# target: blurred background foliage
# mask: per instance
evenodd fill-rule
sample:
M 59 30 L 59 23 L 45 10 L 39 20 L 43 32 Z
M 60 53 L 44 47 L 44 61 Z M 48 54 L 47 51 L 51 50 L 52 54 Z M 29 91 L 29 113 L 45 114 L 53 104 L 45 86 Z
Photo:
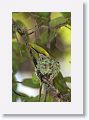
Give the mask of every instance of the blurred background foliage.
M 66 71 L 67 73 L 67 68 L 70 63 L 71 65 L 71 13 L 69 12 L 26 12 L 13 12 L 12 15 L 12 19 L 16 21 L 18 24 L 22 25 L 23 28 L 28 30 L 29 43 L 34 43 L 43 48 L 48 52 L 51 56 L 59 61 L 63 61 L 65 63 L 64 70 L 66 67 Z M 35 96 L 36 97 L 30 96 L 29 96 L 25 93 L 18 92 L 17 89 L 18 84 L 21 84 L 28 87 L 40 89 L 40 81 L 36 74 L 35 73 L 35 68 L 31 57 L 26 48 L 22 39 L 22 38 L 18 32 L 16 33 L 17 37 L 17 40 L 14 33 L 14 30 L 12 30 L 12 72 L 13 70 L 12 77 L 12 101 L 15 102 L 20 98 L 22 102 L 38 102 L 39 95 Z M 61 98 L 60 96 L 61 101 L 65 102 L 66 101 L 71 101 L 71 90 L 67 84 L 67 83 L 71 83 L 71 77 L 68 75 L 64 76 L 63 74 L 63 70 L 60 70 L 59 74 L 58 75 L 54 80 L 54 85 L 57 90 L 61 93 Z M 22 72 L 30 73 L 31 75 L 31 77 L 24 79 L 21 81 L 16 80 L 16 78 L 15 76 L 17 72 Z M 53 100 L 52 96 L 48 95 L 47 98 L 47 102 L 53 102 Z M 41 98 L 41 102 L 43 101 L 44 95 L 44 91 Z M 60 65 L 62 64 L 61 62 Z

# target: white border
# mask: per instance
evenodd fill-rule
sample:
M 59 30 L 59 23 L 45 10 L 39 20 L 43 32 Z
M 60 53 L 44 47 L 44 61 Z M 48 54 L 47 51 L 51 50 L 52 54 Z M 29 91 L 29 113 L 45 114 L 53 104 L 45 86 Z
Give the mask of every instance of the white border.
M 59 1 L 51 0 L 40 0 L 39 2 L 36 0 L 20 0 L 22 1 L 14 0 L 2 0 L 2 2 L 0 2 L 0 57 L 0 83 L 0 112 L 4 114 L 83 114 L 83 4 L 81 0 L 66 0 L 68 1 L 62 0 L 57 0 Z M 72 57 L 71 56 L 72 61 L 71 65 L 72 83 L 71 82 L 72 92 L 72 96 L 71 101 L 73 102 L 48 102 L 44 103 L 40 102 L 26 102 L 28 103 L 22 102 L 12 102 L 12 76 L 12 35 L 11 37 L 12 31 L 11 29 L 12 25 L 11 23 L 12 19 L 11 20 L 12 16 L 11 17 L 12 12 L 19 12 L 23 11 L 28 12 L 26 11 L 33 12 L 46 11 L 50 12 L 55 11 L 53 12 L 62 11 L 69 11 L 72 13 L 72 17 L 71 19 L 72 23 L 72 27 L 71 44 L 72 45 L 71 49 L 71 53 Z

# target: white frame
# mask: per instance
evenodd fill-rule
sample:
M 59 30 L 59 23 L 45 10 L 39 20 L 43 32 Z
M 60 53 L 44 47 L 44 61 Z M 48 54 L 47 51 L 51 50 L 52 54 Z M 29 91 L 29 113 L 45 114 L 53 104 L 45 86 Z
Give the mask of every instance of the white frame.
M 66 0 L 68 1 L 62 0 L 56 0 L 58 1 L 53 0 L 49 1 L 50 0 L 38 0 L 40 1 L 34 0 L 20 0 L 22 1 L 14 0 L 7 0 L 4 0 L 0 1 L 0 57 L 0 66 L 1 70 L 0 71 L 0 112 L 4 114 L 83 114 L 83 4 L 82 0 Z M 71 98 L 71 102 L 24 102 L 12 102 L 12 28 L 12 12 L 24 12 L 30 11 L 28 12 L 37 12 L 41 11 L 41 12 L 45 11 L 50 12 L 54 11 L 55 12 L 61 11 L 67 12 L 67 11 L 71 12 L 72 17 L 71 18 L 72 25 L 71 38 L 71 46 L 72 44 L 71 51 L 71 75 L 72 79 L 71 86 L 71 94 L 72 94 Z

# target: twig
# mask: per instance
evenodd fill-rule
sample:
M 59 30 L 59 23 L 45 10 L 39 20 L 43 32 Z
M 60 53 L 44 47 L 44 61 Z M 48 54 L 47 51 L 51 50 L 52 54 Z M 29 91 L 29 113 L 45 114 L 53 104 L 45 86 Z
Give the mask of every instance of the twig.
M 51 27 L 49 28 L 49 26 L 44 25 L 45 26 L 40 26 L 46 28 L 47 28 L 49 32 L 49 29 L 58 29 L 59 28 L 63 26 L 66 26 L 67 22 L 64 22 L 64 23 L 54 26 L 55 27 L 50 26 Z M 27 34 L 29 35 L 33 34 L 35 32 L 39 29 L 37 27 L 37 29 Z
M 49 13 L 48 20 L 48 44 L 50 41 L 49 39 L 50 35 L 50 30 L 51 32 L 50 25 L 50 19 L 51 13 Z
M 39 28 L 42 24 L 44 22 L 42 22 L 38 24 L 33 27 L 34 28 L 27 29 L 27 31 L 29 31 L 36 28 L 37 26 Z

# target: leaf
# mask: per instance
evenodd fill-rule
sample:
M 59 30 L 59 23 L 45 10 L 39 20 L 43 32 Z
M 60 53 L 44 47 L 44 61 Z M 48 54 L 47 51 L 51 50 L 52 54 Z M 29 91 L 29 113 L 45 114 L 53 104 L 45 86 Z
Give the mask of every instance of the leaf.
M 57 18 L 56 18 L 50 21 L 50 26 L 53 27 L 59 26 L 63 25 L 67 23 L 68 19 L 67 19 L 63 17 L 59 17 Z
M 20 98 L 22 102 L 27 102 L 29 98 L 29 96 L 23 93 L 19 92 L 17 92 L 20 96 L 17 97 Z
M 30 97 L 24 102 L 39 102 L 39 101 L 38 97 Z
M 49 50 L 52 44 L 53 44 L 54 47 L 55 40 L 56 34 L 57 36 L 57 31 L 55 30 L 50 30 L 50 31 L 49 35 L 47 29 L 46 32 L 42 32 L 39 38 L 36 42 L 36 44 L 44 48 L 45 49 L 49 48 Z
M 35 97 L 28 96 L 25 94 L 20 92 L 16 92 L 20 95 L 21 95 L 23 96 L 18 96 L 14 95 L 13 100 L 13 102 L 17 102 L 16 101 L 19 97 L 21 100 L 21 102 L 38 102 L 44 102 L 45 95 L 42 94 L 41 97 L 40 101 L 39 100 L 39 95 Z M 47 95 L 46 102 L 53 102 L 53 98 L 49 95 Z M 16 98 L 16 99 L 15 100 L 15 98 Z
M 51 97 L 48 93 L 47 97 L 46 102 L 53 102 L 53 100 L 52 95 Z
M 13 103 L 14 102 L 18 102 L 17 101 L 20 97 L 21 101 L 22 102 L 27 102 L 29 100 L 29 96 L 23 93 L 19 92 L 16 91 L 16 95 L 13 91 L 12 98 Z
M 16 102 L 16 101 L 18 97 L 13 91 L 14 89 L 14 92 L 17 88 L 17 85 L 15 75 L 13 72 L 12 77 L 12 102 Z
M 43 54 L 48 57 L 49 57 L 49 55 L 47 51 L 41 47 L 33 43 L 29 43 L 31 44 L 29 45 L 39 53 Z
M 53 41 L 56 36 L 57 32 L 58 31 L 52 30 L 50 32 L 49 40 L 52 41 Z
M 12 77 L 12 87 L 15 91 L 17 89 L 17 85 L 16 80 L 14 74 Z
M 15 71 L 16 72 L 19 68 L 19 61 L 20 63 L 18 56 L 20 56 L 18 45 L 16 42 L 13 42 L 12 45 L 12 65 L 13 71 Z
M 37 89 L 38 85 L 37 84 L 35 85 L 32 80 L 33 79 L 27 79 L 23 80 L 22 84 L 29 87 L 35 88 L 36 87 Z
M 34 97 L 28 96 L 30 97 L 26 97 L 20 98 L 23 100 L 21 101 L 28 102 L 39 102 L 39 96 Z
M 61 12 L 62 15 L 66 18 L 70 18 L 71 16 L 71 12 Z
M 58 33 L 60 37 L 60 39 L 64 46 L 65 45 L 66 46 L 71 44 L 71 30 L 64 26 L 58 29 Z
M 30 97 L 28 101 L 31 102 L 38 102 L 44 102 L 45 96 L 46 95 L 42 94 L 40 100 L 40 101 L 39 100 L 39 95 L 35 97 Z M 46 102 L 53 102 L 53 98 L 48 94 L 46 100 Z
M 12 68 L 14 72 L 18 71 L 23 63 L 27 60 L 29 59 L 29 57 L 27 51 L 25 47 L 25 45 L 21 45 L 21 46 L 20 50 L 18 44 L 16 41 L 13 41 L 12 44 Z M 21 52 L 23 56 L 21 56 L 20 51 L 21 49 Z
M 64 77 L 64 81 L 67 82 L 71 83 L 71 77 Z
M 32 74 L 32 79 L 34 83 L 41 83 L 38 81 L 40 81 L 37 75 L 36 74 Z
M 24 79 L 22 83 L 23 85 L 34 88 L 39 88 L 40 86 L 40 81 L 38 77 L 34 74 L 32 75 L 32 79 Z
M 67 18 L 71 18 L 71 12 L 61 12 L 64 17 Z M 71 25 L 71 19 L 69 19 L 68 22 L 69 25 Z
M 38 12 L 37 15 L 39 15 L 41 17 L 45 17 L 45 18 L 49 16 L 49 12 Z
M 38 40 L 36 41 L 39 46 L 45 47 L 48 42 L 48 31 L 44 32 L 42 32 Z
M 16 101 L 18 97 L 12 90 L 12 102 L 16 102 Z
M 52 12 L 51 15 L 51 19 L 55 19 L 55 18 L 63 16 L 61 12 Z
M 53 98 L 48 94 L 46 97 L 46 102 L 53 102 Z M 44 102 L 45 96 L 43 93 L 41 96 L 40 102 Z M 37 96 L 37 97 L 39 101 L 39 96 Z
M 35 19 L 38 21 L 36 22 L 43 22 L 41 21 L 47 22 L 49 14 L 49 12 L 36 12 L 31 14 L 33 14 L 34 17 L 35 15 Z
M 56 38 L 57 34 L 57 31 L 53 30 L 51 30 L 50 32 L 50 36 L 49 34 L 47 45 L 46 45 L 48 49 L 52 49 L 52 51 L 55 47 Z M 50 50 L 49 52 L 51 52 Z
M 28 12 L 20 12 L 14 13 L 13 11 L 12 16 L 12 18 L 16 21 L 20 21 L 25 25 L 27 29 L 32 28 L 34 25 L 34 19 L 33 19 L 30 17 Z
M 65 82 L 63 77 L 60 71 L 59 73 L 55 79 L 54 79 L 53 83 L 56 89 L 58 89 L 60 93 L 67 93 L 69 88 L 68 87 L 66 84 L 66 82 Z

